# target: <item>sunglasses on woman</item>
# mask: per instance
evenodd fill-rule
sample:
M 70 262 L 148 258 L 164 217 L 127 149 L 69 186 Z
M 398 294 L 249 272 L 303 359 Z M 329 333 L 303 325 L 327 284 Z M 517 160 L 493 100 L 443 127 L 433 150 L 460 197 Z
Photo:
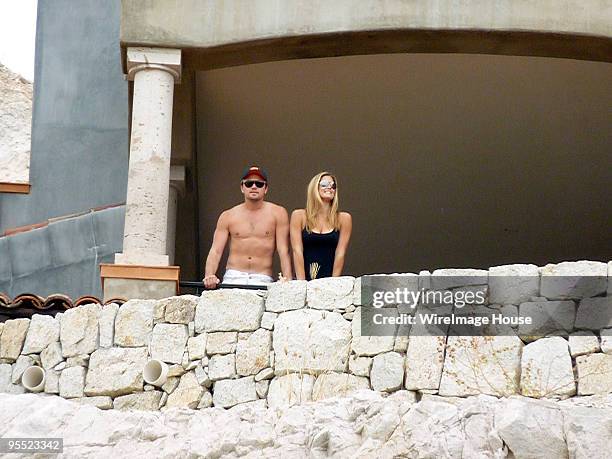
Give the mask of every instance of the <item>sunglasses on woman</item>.
M 263 188 L 266 184 L 266 182 L 257 180 L 243 180 L 242 183 L 246 188 L 250 188 L 254 185 L 258 188 Z
M 336 185 L 334 182 L 330 181 L 322 181 L 319 183 L 319 187 L 323 189 L 330 188 L 334 190 L 336 189 Z

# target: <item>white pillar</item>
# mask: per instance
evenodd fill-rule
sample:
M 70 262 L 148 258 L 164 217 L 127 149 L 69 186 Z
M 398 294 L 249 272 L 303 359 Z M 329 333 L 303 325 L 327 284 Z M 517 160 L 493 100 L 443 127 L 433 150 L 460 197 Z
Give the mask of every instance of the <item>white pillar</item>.
M 170 167 L 174 84 L 179 81 L 181 68 L 181 50 L 146 48 L 128 48 L 127 54 L 128 64 L 128 78 L 134 80 L 129 168 L 123 245 L 123 253 L 115 255 L 115 264 L 129 264 L 149 266 L 169 266 L 169 260 L 167 252 L 167 227 L 170 181 Z
M 171 166 L 170 175 L 169 204 L 168 202 L 167 233 L 167 252 L 170 264 L 174 264 L 175 256 L 176 233 L 177 219 L 178 198 L 184 196 L 185 192 L 185 176 L 186 174 L 184 166 Z

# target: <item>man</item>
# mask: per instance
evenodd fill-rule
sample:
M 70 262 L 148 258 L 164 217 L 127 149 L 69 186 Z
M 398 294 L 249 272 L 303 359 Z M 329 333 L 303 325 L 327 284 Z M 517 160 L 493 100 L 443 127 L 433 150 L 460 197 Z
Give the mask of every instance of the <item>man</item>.
M 282 207 L 264 200 L 268 190 L 268 177 L 266 172 L 258 166 L 252 166 L 243 173 L 241 181 L 241 191 L 244 196 L 244 202 L 222 213 L 218 220 L 211 248 L 207 257 L 203 282 L 207 289 L 216 288 L 220 282 L 216 275 L 220 260 L 228 240 L 230 240 L 229 256 L 223 282 L 229 284 L 258 285 L 273 282 L 272 273 L 273 256 L 275 247 L 280 257 L 282 276 L 287 279 L 292 279 L 291 263 L 289 253 L 289 221 L 287 211 Z

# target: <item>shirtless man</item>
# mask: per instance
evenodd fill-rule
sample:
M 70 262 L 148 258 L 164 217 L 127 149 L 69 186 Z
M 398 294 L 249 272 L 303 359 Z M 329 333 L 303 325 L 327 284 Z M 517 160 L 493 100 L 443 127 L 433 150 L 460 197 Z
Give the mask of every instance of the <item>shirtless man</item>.
M 275 248 L 279 254 L 283 279 L 292 279 L 291 263 L 289 252 L 289 221 L 287 211 L 282 207 L 263 200 L 268 191 L 268 178 L 265 170 L 253 165 L 242 174 L 241 189 L 245 202 L 223 212 L 218 219 L 212 245 L 206 260 L 204 284 L 207 289 L 215 288 L 220 282 L 216 275 L 220 260 L 229 237 L 230 241 L 229 255 L 226 272 L 222 283 L 250 285 L 258 285 L 273 282 L 272 273 L 273 256 Z

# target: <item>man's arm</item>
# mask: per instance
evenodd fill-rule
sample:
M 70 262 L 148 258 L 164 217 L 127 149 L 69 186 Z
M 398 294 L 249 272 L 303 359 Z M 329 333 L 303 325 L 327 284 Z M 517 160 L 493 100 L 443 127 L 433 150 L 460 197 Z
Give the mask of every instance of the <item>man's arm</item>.
M 290 227 L 291 245 L 293 254 L 294 266 L 296 274 L 296 279 L 305 280 L 305 274 L 303 253 L 302 230 L 302 218 L 303 210 L 294 210 L 291 217 Z
M 289 220 L 287 211 L 281 206 L 277 211 L 276 234 L 276 245 L 280 260 L 282 274 L 285 279 L 290 280 L 292 279 L 291 259 L 289 253 Z
M 228 212 L 224 211 L 219 217 L 214 234 L 212 245 L 207 257 L 205 267 L 205 276 L 203 280 L 204 284 L 207 289 L 215 288 L 220 282 L 216 275 L 217 269 L 228 239 L 229 233 L 229 219 Z
M 345 256 L 352 230 L 352 218 L 350 214 L 343 211 L 340 215 L 340 234 L 338 244 L 335 253 L 332 276 L 336 277 L 341 275 L 344 266 Z

